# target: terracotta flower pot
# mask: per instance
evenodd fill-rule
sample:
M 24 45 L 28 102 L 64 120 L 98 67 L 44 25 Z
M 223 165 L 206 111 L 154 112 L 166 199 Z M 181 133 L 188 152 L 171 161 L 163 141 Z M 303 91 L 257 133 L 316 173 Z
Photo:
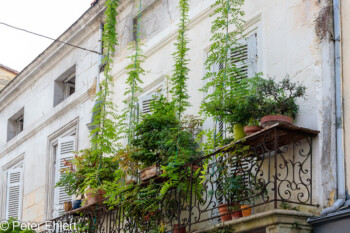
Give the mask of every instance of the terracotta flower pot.
M 246 217 L 251 215 L 252 210 L 251 205 L 241 205 L 241 208 L 243 217 Z
M 172 232 L 177 233 L 186 233 L 186 227 L 184 226 L 180 226 L 177 224 L 175 224 L 173 228 L 175 230 Z
M 237 219 L 242 217 L 241 205 L 239 204 L 232 204 L 233 208 L 232 206 L 231 215 L 232 219 Z
M 244 132 L 246 135 L 250 135 L 259 131 L 263 129 L 262 127 L 258 126 L 245 126 L 244 128 Z
M 158 168 L 157 164 L 155 164 L 141 171 L 140 176 L 141 181 L 144 181 L 154 177 L 157 176 L 158 172 Z
M 86 192 L 85 197 L 86 195 L 87 205 L 90 205 L 103 201 L 104 197 L 104 196 L 106 193 L 106 191 L 104 190 L 93 191 L 92 189 L 88 189 Z
M 64 204 L 64 208 L 65 212 L 68 212 L 72 210 L 72 203 L 70 200 L 69 202 L 65 202 Z
M 160 210 L 155 210 L 157 211 L 153 211 L 146 215 L 144 218 L 145 221 L 150 221 L 152 216 L 153 216 L 160 212 Z
M 232 218 L 232 217 L 230 213 L 229 212 L 228 208 L 228 204 L 220 204 L 219 206 L 219 210 L 221 221 L 222 222 L 228 221 L 233 219 Z
M 268 115 L 261 118 L 261 123 L 262 127 L 266 128 L 267 127 L 272 125 L 276 123 L 286 123 L 291 124 L 293 123 L 293 119 L 289 117 L 281 115 Z

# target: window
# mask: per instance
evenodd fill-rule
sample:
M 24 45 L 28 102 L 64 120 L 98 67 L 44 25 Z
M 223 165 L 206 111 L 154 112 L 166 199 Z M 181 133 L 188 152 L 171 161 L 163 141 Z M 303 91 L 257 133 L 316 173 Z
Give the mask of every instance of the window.
M 156 97 L 161 95 L 164 94 L 164 89 L 163 84 L 158 84 L 151 90 L 143 94 L 139 97 L 138 105 L 139 113 L 142 114 L 147 114 L 151 112 L 150 104 L 152 100 L 154 100 Z
M 139 39 L 149 38 L 153 36 L 158 33 L 165 28 L 167 24 L 166 23 L 162 23 L 160 22 L 164 21 L 164 17 L 166 17 L 166 12 L 161 0 L 152 0 L 147 4 L 145 5 L 141 11 L 140 19 L 140 21 L 141 19 Z M 137 36 L 137 28 L 139 16 L 136 14 L 133 19 L 133 41 L 135 41 Z M 137 7 L 138 9 L 138 4 Z
M 67 137 L 59 138 L 58 140 L 58 144 L 54 146 L 55 164 L 54 163 L 55 177 L 55 184 L 58 182 L 61 176 L 61 170 L 67 167 L 66 165 L 66 161 L 71 161 L 73 158 L 73 153 L 75 150 L 75 136 L 65 136 Z M 64 212 L 64 202 L 71 201 L 72 198 L 67 194 L 64 187 L 56 187 L 54 190 L 54 201 L 53 206 L 54 204 L 53 211 L 53 217 L 57 217 L 63 214 Z
M 23 167 L 22 163 L 11 168 L 5 172 L 6 182 L 6 212 L 5 210 L 6 215 L 6 219 L 12 218 L 21 219 L 22 200 L 23 178 Z
M 230 74 L 229 75 L 237 76 L 238 79 L 249 78 L 254 77 L 257 72 L 258 57 L 257 46 L 257 33 L 253 33 L 244 40 L 239 41 L 237 47 L 231 49 L 229 56 L 230 56 L 230 60 L 239 70 L 239 72 Z M 203 123 L 206 124 L 211 124 L 210 128 L 216 129 L 216 135 L 222 135 L 224 138 L 226 135 L 226 127 L 222 120 L 218 119 L 217 121 L 212 119 L 210 123 Z M 216 64 L 212 66 L 212 71 L 217 71 L 223 68 L 223 64 Z M 215 90 L 212 88 L 208 91 L 211 93 Z M 204 80 L 207 82 L 210 80 Z M 206 98 L 206 94 L 204 93 L 204 94 Z
M 60 103 L 66 99 L 70 96 L 75 93 L 76 89 L 76 77 L 75 66 L 68 70 L 57 79 L 55 80 L 54 89 L 54 106 L 58 105 Z
M 7 141 L 11 140 L 13 138 L 23 131 L 24 127 L 24 108 L 23 108 L 20 110 L 10 118 L 8 120 L 7 139 Z

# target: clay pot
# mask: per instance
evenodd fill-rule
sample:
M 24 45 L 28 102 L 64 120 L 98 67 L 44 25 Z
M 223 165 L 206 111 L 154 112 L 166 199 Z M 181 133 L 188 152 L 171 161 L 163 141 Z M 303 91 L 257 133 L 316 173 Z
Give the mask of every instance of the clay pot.
M 229 212 L 228 208 L 228 204 L 220 204 L 219 206 L 219 210 L 221 221 L 222 222 L 228 221 L 233 219 L 232 218 L 232 217 L 230 213 Z
M 160 212 L 160 210 L 155 210 L 157 211 L 153 211 L 146 215 L 144 218 L 145 221 L 150 221 L 152 216 L 153 216 Z
M 268 115 L 261 118 L 261 123 L 262 127 L 266 128 L 267 127 L 272 125 L 276 123 L 286 123 L 291 124 L 293 123 L 293 119 L 289 117 L 281 115 Z
M 157 164 L 155 164 L 141 171 L 140 176 L 141 181 L 144 181 L 154 177 L 157 176 L 158 172 L 158 168 Z
M 176 223 L 173 227 L 174 231 L 172 232 L 177 233 L 186 233 L 186 227 L 184 226 L 180 226 L 177 224 Z
M 244 132 L 246 135 L 250 135 L 259 131 L 263 129 L 262 127 L 258 126 L 245 126 L 244 128 Z
M 70 200 L 69 202 L 65 202 L 64 204 L 64 208 L 65 212 L 68 212 L 72 210 L 72 203 Z
M 88 189 L 86 192 L 85 196 L 86 196 L 87 201 L 87 205 L 90 205 L 103 201 L 104 197 L 104 196 L 106 193 L 106 191 L 104 190 L 92 191 L 92 189 Z
M 239 204 L 232 204 L 232 206 L 231 215 L 232 219 L 237 219 L 242 217 L 241 205 Z
M 241 209 L 243 217 L 247 217 L 251 215 L 252 210 L 251 205 L 241 205 Z

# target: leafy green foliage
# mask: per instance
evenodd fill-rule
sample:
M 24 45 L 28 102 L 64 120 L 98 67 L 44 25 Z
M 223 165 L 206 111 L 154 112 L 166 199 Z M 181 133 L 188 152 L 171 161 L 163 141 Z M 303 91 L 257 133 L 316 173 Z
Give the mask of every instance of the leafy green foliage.
M 83 150 L 77 153 L 72 162 L 67 162 L 68 168 L 63 170 L 59 181 L 55 187 L 64 187 L 69 195 L 76 195 L 83 194 L 86 188 L 99 189 L 105 182 L 114 180 L 114 172 L 118 169 L 118 165 L 113 158 L 107 156 L 117 152 L 120 145 L 118 142 L 125 130 L 125 114 L 119 115 L 117 107 L 111 99 L 113 82 L 113 78 L 110 74 L 113 62 L 112 56 L 115 51 L 115 46 L 118 45 L 116 29 L 116 23 L 118 0 L 107 0 L 105 4 L 107 8 L 105 13 L 106 17 L 102 39 L 104 47 L 103 52 L 105 65 L 104 74 L 106 79 L 101 82 L 101 89 L 96 96 L 96 103 L 93 109 L 93 116 L 90 135 L 91 139 L 91 148 Z
M 129 120 L 128 141 L 130 142 L 134 135 L 133 135 L 136 125 L 138 117 L 137 109 L 137 105 L 138 99 L 135 93 L 142 92 L 142 90 L 139 84 L 142 84 L 143 82 L 139 76 L 146 74 L 145 70 L 141 66 L 145 58 L 142 50 L 139 45 L 140 45 L 140 39 L 139 39 L 141 19 L 140 16 L 141 12 L 141 0 L 140 0 L 139 17 L 137 22 L 138 22 L 136 30 L 137 30 L 137 37 L 135 43 L 132 43 L 128 50 L 136 50 L 129 58 L 131 59 L 132 63 L 125 68 L 128 70 L 128 77 L 126 81 L 127 89 L 123 96 L 131 95 L 131 99 L 125 102 L 128 106 L 127 112 L 129 112 Z
M 260 106 L 261 111 L 266 115 L 276 114 L 288 116 L 294 119 L 299 110 L 299 106 L 295 103 L 295 99 L 305 96 L 306 87 L 299 83 L 300 82 L 295 83 L 291 82 L 288 74 L 284 79 L 279 82 L 275 82 L 272 78 L 264 79 L 259 80 L 256 88 L 258 97 L 257 99 Z
M 189 97 L 187 88 L 187 84 L 189 69 L 187 66 L 190 60 L 187 58 L 189 49 L 187 45 L 188 45 L 188 39 L 186 35 L 187 25 L 189 21 L 188 13 L 189 11 L 189 0 L 179 0 L 179 9 L 181 13 L 178 32 L 177 41 L 175 44 L 177 50 L 173 54 L 174 60 L 175 58 L 175 63 L 172 77 L 171 78 L 171 83 L 172 85 L 171 92 L 173 95 L 173 101 L 177 109 L 179 117 L 186 109 L 190 105 L 188 101 Z
M 241 18 L 245 13 L 240 9 L 244 2 L 244 0 L 216 0 L 212 7 L 216 9 L 212 16 L 216 16 L 212 24 L 211 31 L 212 32 L 211 45 L 209 51 L 208 57 L 205 63 L 207 72 L 203 79 L 206 81 L 206 85 L 200 90 L 208 94 L 207 95 L 201 107 L 202 112 L 205 116 L 214 117 L 215 119 L 222 118 L 225 122 L 229 122 L 227 109 L 232 105 L 231 100 L 236 100 L 245 93 L 236 93 L 241 91 L 245 91 L 245 80 L 241 80 L 242 74 L 241 68 L 237 67 L 235 62 L 231 62 L 229 58 L 229 52 L 239 51 L 241 45 L 238 43 L 238 39 L 242 34 L 242 26 L 244 22 Z M 221 65 L 223 69 L 213 70 L 213 67 Z M 235 28 L 237 29 L 229 32 L 229 28 Z M 224 108 L 217 108 L 223 105 L 224 103 Z M 238 119 L 235 121 L 243 121 L 243 119 Z
M 156 163 L 160 165 L 166 165 L 170 163 L 174 166 L 179 166 L 189 161 L 196 156 L 196 152 L 197 146 L 191 133 L 184 129 L 178 129 L 178 125 L 181 124 L 176 116 L 176 109 L 173 102 L 168 102 L 162 95 L 160 97 L 151 102 L 151 114 L 147 114 L 142 117 L 142 119 L 135 129 L 135 137 L 131 142 L 131 144 L 135 149 L 131 156 L 135 160 L 141 162 L 144 168 L 152 165 Z
M 72 161 L 66 162 L 67 168 L 61 170 L 61 179 L 56 183 L 56 187 L 64 187 L 68 195 L 79 195 L 84 193 L 86 188 L 97 189 L 102 186 L 107 182 L 115 180 L 114 173 L 119 169 L 119 164 L 114 162 L 113 157 L 103 157 L 97 156 L 93 154 L 92 149 L 86 149 L 79 152 L 79 155 L 76 155 Z

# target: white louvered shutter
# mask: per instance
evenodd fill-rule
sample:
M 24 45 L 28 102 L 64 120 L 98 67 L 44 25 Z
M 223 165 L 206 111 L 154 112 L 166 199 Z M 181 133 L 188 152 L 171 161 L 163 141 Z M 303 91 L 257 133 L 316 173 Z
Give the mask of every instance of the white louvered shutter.
M 256 75 L 257 71 L 258 52 L 257 51 L 257 33 L 255 33 L 250 36 L 247 39 L 248 50 L 247 65 L 248 71 L 247 69 L 248 78 L 254 77 Z
M 159 96 L 161 93 L 163 89 L 161 89 L 161 91 L 153 92 L 147 95 L 143 96 L 139 98 L 139 113 L 142 114 L 146 114 L 151 113 L 151 105 L 150 107 L 151 101 L 155 99 L 155 97 Z
M 7 178 L 7 186 L 6 215 L 6 219 L 13 218 L 20 220 L 21 218 L 22 195 L 23 180 L 22 175 L 22 173 L 23 169 L 24 168 L 20 167 L 18 168 L 12 169 L 8 171 Z
M 149 95 L 144 96 L 140 98 L 139 103 L 140 113 L 143 114 L 147 114 L 151 112 L 150 105 L 151 101 L 154 99 L 152 95 L 153 94 L 149 94 Z
M 58 144 L 56 157 L 55 172 L 56 172 L 55 179 L 55 183 L 57 183 L 60 178 L 61 174 L 61 169 L 66 168 L 65 163 L 65 161 L 71 161 L 73 158 L 73 153 L 75 150 L 75 138 L 74 136 L 71 136 L 67 137 L 61 138 L 58 140 Z M 67 194 L 64 187 L 57 187 L 56 189 L 55 187 L 54 198 L 54 217 L 58 217 L 64 213 L 64 202 L 70 201 L 71 197 Z

